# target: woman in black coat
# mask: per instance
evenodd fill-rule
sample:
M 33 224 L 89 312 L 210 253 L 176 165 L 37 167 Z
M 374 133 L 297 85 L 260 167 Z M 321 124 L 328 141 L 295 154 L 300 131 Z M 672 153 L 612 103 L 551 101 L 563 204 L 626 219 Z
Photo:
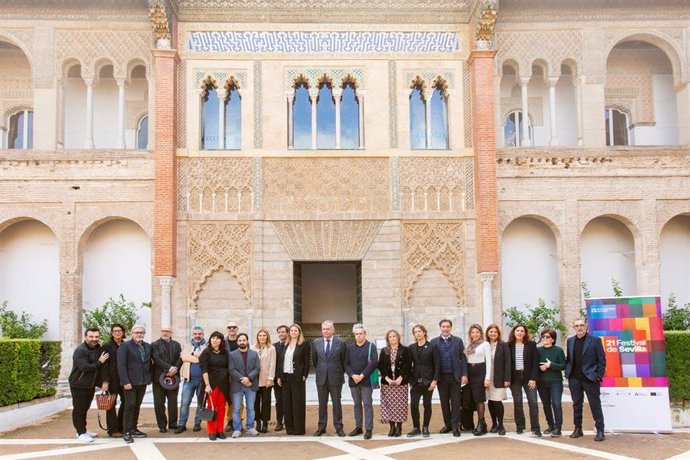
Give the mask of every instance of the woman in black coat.
M 411 357 L 409 349 L 401 344 L 401 335 L 395 330 L 389 330 L 386 334 L 386 346 L 381 350 L 378 362 L 378 366 L 381 378 L 381 420 L 390 424 L 389 437 L 400 437 L 402 429 L 402 423 L 407 420 L 408 410 L 408 381 L 411 368 Z
M 512 370 L 512 364 L 510 348 L 507 343 L 501 340 L 501 332 L 499 326 L 495 324 L 492 324 L 487 327 L 485 334 L 486 340 L 490 347 L 493 363 L 490 385 L 487 391 L 488 406 L 492 421 L 490 432 L 505 436 L 506 432 L 503 424 L 504 414 L 504 410 L 503 401 L 506 397 L 506 388 L 510 386 L 510 382 Z
M 112 437 L 118 433 L 123 433 L 124 409 L 124 389 L 120 384 L 117 366 L 117 360 L 118 350 L 126 337 L 126 330 L 123 325 L 116 323 L 111 325 L 111 335 L 110 340 L 107 344 L 103 346 L 103 351 L 107 352 L 110 357 L 106 364 L 101 368 L 102 390 L 119 395 L 120 403 L 119 410 L 116 410 L 117 402 L 111 409 L 106 412 L 107 434 Z
M 509 337 L 509 345 L 511 353 L 512 368 L 511 383 L 510 387 L 514 403 L 514 417 L 518 434 L 522 434 L 526 426 L 526 422 L 523 408 L 522 389 L 527 396 L 531 429 L 534 436 L 541 437 L 538 408 L 537 391 L 537 381 L 539 370 L 538 354 L 536 344 L 531 338 L 526 326 L 521 323 L 512 328 Z
M 289 327 L 288 337 L 277 359 L 277 384 L 282 387 L 284 420 L 287 435 L 304 435 L 306 430 L 306 379 L 309 373 L 310 361 L 310 348 L 309 343 L 305 341 L 301 328 L 298 324 L 294 324 Z

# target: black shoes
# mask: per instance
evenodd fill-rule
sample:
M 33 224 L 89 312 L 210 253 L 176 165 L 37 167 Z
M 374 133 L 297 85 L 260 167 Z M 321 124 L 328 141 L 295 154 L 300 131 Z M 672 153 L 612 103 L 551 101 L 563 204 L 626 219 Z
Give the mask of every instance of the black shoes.
M 488 431 L 491 433 L 497 433 L 498 429 L 498 427 L 496 423 L 492 423 L 491 429 Z
M 174 433 L 177 434 L 184 433 L 182 432 L 186 431 L 186 427 L 184 426 L 179 426 L 175 429 Z
M 368 440 L 372 438 L 372 431 L 370 430 L 366 430 L 366 431 L 363 438 L 366 440 Z
M 216 433 L 212 433 L 210 434 L 209 435 L 209 440 L 214 441 L 218 438 L 217 437 Z
M 200 423 L 195 423 L 193 429 L 194 432 L 198 432 L 202 430 L 201 429 Z
M 423 427 L 422 430 L 422 436 L 425 437 L 430 437 L 430 433 L 428 429 L 428 427 Z
M 278 422 L 276 425 L 275 430 L 276 432 L 281 431 L 284 429 L 284 425 L 282 423 Z
M 597 432 L 595 436 L 594 441 L 600 442 L 605 440 L 605 436 L 603 431 L 597 431 Z
M 268 431 L 268 423 L 266 422 L 262 422 L 261 428 L 257 430 L 261 433 L 267 433 Z
M 517 428 L 516 430 L 516 434 L 520 435 L 524 433 L 524 429 L 522 428 Z
M 576 426 L 572 433 L 569 437 L 575 439 L 575 438 L 579 438 L 583 436 L 583 432 L 581 427 Z
M 481 436 L 487 433 L 487 429 L 486 424 L 484 421 L 479 421 L 477 424 L 476 428 L 473 433 L 474 436 Z
M 453 427 L 452 432 L 454 437 L 460 437 L 461 435 L 460 429 L 456 426 L 457 427 Z
M 363 432 L 362 428 L 355 428 L 355 429 L 351 431 L 348 435 L 348 436 L 352 436 L 351 437 L 363 434 Z
M 390 429 L 387 436 L 389 437 L 393 437 L 395 433 L 396 429 L 395 423 L 393 422 L 389 422 L 390 428 Z
M 163 427 L 164 428 L 159 428 L 159 432 L 162 433 L 167 433 L 168 429 L 167 431 L 167 428 Z
M 441 434 L 443 434 L 448 433 L 452 431 L 452 428 L 449 426 L 445 426 L 438 432 Z
M 550 434 L 551 437 L 559 437 L 563 434 L 562 433 L 560 428 L 554 428 Z
M 395 431 L 393 435 L 393 437 L 401 437 L 402 423 L 396 423 L 395 426 Z
M 506 431 L 502 423 L 498 425 L 497 433 L 501 436 L 505 436 L 506 435 Z
M 134 441 L 132 437 L 131 433 L 127 432 L 123 434 L 123 440 L 127 443 L 133 443 Z
M 316 430 L 313 435 L 314 436 L 316 437 L 321 436 L 326 433 L 326 430 L 322 428 L 320 428 Z
M 544 429 L 543 434 L 546 435 L 550 435 L 556 429 L 552 426 L 550 426 L 545 430 Z
M 223 440 L 227 438 L 224 432 L 221 431 L 216 434 L 218 439 L 219 439 Z
M 536 430 L 532 430 L 532 437 L 542 437 L 542 434 L 540 430 L 538 429 L 534 429 Z
M 141 430 L 135 429 L 130 433 L 133 438 L 146 438 L 147 436 L 147 434 L 140 431 Z
M 415 437 L 421 435 L 422 433 L 419 428 L 415 427 L 411 430 L 411 431 L 407 433 L 407 437 Z
M 343 429 L 341 428 L 337 428 L 336 431 L 337 436 L 342 437 L 346 436 L 345 435 L 345 433 Z

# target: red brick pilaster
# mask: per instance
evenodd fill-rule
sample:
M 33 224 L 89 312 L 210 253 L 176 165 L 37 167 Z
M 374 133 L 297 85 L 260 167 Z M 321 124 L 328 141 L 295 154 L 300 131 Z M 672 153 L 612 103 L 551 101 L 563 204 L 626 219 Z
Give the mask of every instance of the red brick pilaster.
M 176 276 L 176 184 L 177 180 L 176 163 L 176 78 L 177 54 L 176 50 L 164 49 L 156 49 L 152 51 L 154 63 L 155 83 L 154 101 L 155 105 L 154 130 L 155 134 L 154 145 L 154 159 L 155 163 L 154 186 L 154 276 Z
M 477 273 L 483 273 L 489 272 L 498 273 L 499 263 L 497 187 L 496 170 L 496 140 L 494 113 L 494 59 L 495 51 L 473 50 L 468 60 L 471 69 L 472 99 L 473 141 L 475 163 L 474 176 L 475 180 L 477 257 Z

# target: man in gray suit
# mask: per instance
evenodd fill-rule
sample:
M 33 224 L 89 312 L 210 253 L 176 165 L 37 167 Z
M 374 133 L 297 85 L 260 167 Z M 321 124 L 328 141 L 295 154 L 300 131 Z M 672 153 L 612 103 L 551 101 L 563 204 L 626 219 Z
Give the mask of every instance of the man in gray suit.
M 254 436 L 259 434 L 254 425 L 255 419 L 255 411 L 254 407 L 256 395 L 259 387 L 258 379 L 260 370 L 260 360 L 257 352 L 249 348 L 249 341 L 247 333 L 240 333 L 237 337 L 237 341 L 238 349 L 231 352 L 229 356 L 229 367 L 231 378 L 231 395 L 232 399 L 234 431 L 232 437 L 237 438 L 241 437 L 242 425 L 240 411 L 244 397 L 246 409 L 246 430 L 247 434 Z
M 332 321 L 327 320 L 322 323 L 322 338 L 314 340 L 312 347 L 312 361 L 316 371 L 316 382 L 319 405 L 319 416 L 318 427 L 313 436 L 320 436 L 325 433 L 328 419 L 327 407 L 329 394 L 333 405 L 333 417 L 336 434 L 341 437 L 346 436 L 343 428 L 341 398 L 342 388 L 344 381 L 344 364 L 346 347 L 343 341 L 334 336 L 335 327 Z

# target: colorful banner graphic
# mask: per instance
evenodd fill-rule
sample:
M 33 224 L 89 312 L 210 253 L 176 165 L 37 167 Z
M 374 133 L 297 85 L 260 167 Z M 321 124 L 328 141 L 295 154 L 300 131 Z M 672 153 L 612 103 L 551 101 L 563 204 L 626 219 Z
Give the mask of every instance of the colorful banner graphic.
M 602 384 L 602 403 L 605 419 L 606 429 L 612 431 L 649 431 L 654 432 L 671 431 L 671 417 L 666 369 L 665 347 L 660 298 L 656 296 L 642 296 L 640 297 L 626 297 L 586 299 L 589 329 L 590 333 L 602 339 L 607 361 L 606 371 Z

